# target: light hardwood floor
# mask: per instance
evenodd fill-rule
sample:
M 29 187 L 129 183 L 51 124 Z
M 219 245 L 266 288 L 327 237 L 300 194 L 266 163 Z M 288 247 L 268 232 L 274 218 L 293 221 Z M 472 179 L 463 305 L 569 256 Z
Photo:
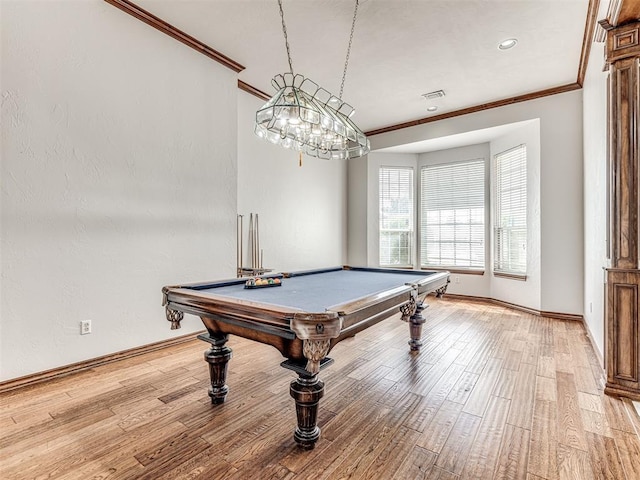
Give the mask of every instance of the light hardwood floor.
M 603 395 L 603 374 L 581 323 L 537 317 L 483 303 L 429 297 L 421 354 L 408 354 L 408 325 L 393 317 L 339 344 L 331 353 L 336 363 L 321 373 L 327 388 L 318 413 L 322 435 L 313 451 L 298 450 L 292 437 L 295 420 L 294 404 L 287 389 L 295 374 L 280 367 L 281 356 L 274 348 L 234 337 L 228 343 L 235 352 L 229 366 L 228 384 L 231 390 L 224 405 L 212 406 L 207 395 L 208 371 L 202 355 L 207 345 L 197 340 L 0 396 L 0 477 L 4 479 L 268 479 L 502 479 L 640 479 L 640 422 L 630 402 Z M 184 321 L 200 322 L 191 316 Z

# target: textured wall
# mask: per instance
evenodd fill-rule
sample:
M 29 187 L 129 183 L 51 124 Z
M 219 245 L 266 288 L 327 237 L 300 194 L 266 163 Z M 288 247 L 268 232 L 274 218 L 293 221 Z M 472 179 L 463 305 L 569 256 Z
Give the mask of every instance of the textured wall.
M 607 266 L 607 138 L 607 87 L 606 81 L 608 73 L 602 72 L 602 64 L 604 56 L 604 44 L 593 44 L 588 69 L 584 84 L 584 171 L 585 245 L 585 286 L 584 301 L 585 321 L 602 356 L 604 356 L 604 328 L 605 302 L 604 273 L 603 268 Z
M 348 211 L 347 216 L 348 220 L 347 245 L 347 264 L 355 266 L 365 266 L 369 264 L 367 260 L 369 253 L 369 249 L 367 243 L 368 221 L 369 211 L 370 207 L 367 205 L 368 167 L 368 156 L 364 156 L 358 158 L 349 160 L 348 165 L 347 181 L 348 187 L 347 205 Z
M 254 133 L 255 113 L 265 102 L 245 92 L 238 92 L 238 212 L 244 215 L 244 249 L 247 250 L 247 233 L 249 222 L 249 213 L 259 213 L 261 247 L 264 251 L 264 266 L 278 270 L 296 270 L 318 268 L 340 265 L 345 262 L 346 240 L 346 189 L 347 161 L 331 161 L 310 157 L 303 157 L 303 167 L 299 166 L 297 153 L 272 144 L 256 137 Z
M 541 223 L 541 185 L 540 123 L 537 119 L 522 124 L 519 128 L 500 137 L 491 142 L 491 163 L 490 167 L 492 179 L 495 174 L 495 168 L 493 163 L 495 155 L 521 144 L 526 144 L 527 160 L 527 281 L 521 281 L 490 275 L 490 293 L 489 297 L 538 310 L 542 310 L 541 299 L 542 264 L 541 245 L 542 228 Z M 488 266 L 488 273 L 493 269 L 494 253 L 492 243 Z M 491 215 L 495 217 L 495 206 L 491 204 Z M 494 239 L 494 232 L 490 231 L 488 238 Z
M 184 320 L 184 329 L 170 332 L 161 305 L 161 287 L 165 284 L 233 276 L 235 259 L 237 95 L 236 74 L 103 2 L 2 1 L 2 30 L 1 301 L 0 381 L 184 334 L 202 327 L 199 320 Z M 93 334 L 79 336 L 79 321 L 92 319 Z

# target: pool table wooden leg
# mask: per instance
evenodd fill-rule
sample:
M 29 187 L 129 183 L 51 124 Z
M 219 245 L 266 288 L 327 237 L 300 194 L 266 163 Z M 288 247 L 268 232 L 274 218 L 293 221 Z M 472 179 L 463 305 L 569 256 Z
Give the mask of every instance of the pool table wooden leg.
M 213 404 L 220 404 L 224 402 L 229 389 L 226 383 L 227 368 L 228 362 L 232 356 L 232 350 L 224 344 L 228 341 L 228 334 L 223 334 L 219 336 L 207 335 L 199 335 L 198 338 L 211 343 L 211 348 L 204 353 L 204 359 L 209 365 L 210 380 L 211 384 L 208 393 Z
M 410 337 L 412 339 L 408 342 L 410 346 L 410 351 L 419 351 L 422 345 L 421 337 L 422 335 L 422 329 L 423 325 L 426 321 L 422 315 L 422 312 L 426 307 L 423 302 L 418 299 L 416 302 L 416 307 L 414 312 L 411 316 L 409 320 L 410 332 Z
M 318 404 L 324 393 L 324 383 L 319 379 L 317 374 L 313 375 L 299 373 L 298 378 L 290 383 L 290 395 L 295 399 L 298 425 L 294 433 L 294 439 L 302 449 L 313 449 L 317 440 L 320 436 L 320 429 L 317 425 Z

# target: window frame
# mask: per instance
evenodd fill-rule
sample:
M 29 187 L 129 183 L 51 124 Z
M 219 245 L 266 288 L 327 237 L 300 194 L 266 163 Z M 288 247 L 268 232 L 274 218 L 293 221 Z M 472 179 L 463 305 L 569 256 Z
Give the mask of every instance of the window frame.
M 378 169 L 377 182 L 378 180 L 378 254 L 377 262 L 379 267 L 405 269 L 414 267 L 415 257 L 416 229 L 416 199 L 415 176 L 415 167 L 404 165 L 380 165 Z M 411 173 L 407 184 L 410 188 L 410 200 L 408 204 L 411 210 L 408 219 L 410 224 L 408 230 L 406 230 L 406 236 L 408 240 L 408 245 L 406 249 L 408 257 L 408 263 L 388 264 L 382 262 L 382 249 L 381 247 L 383 235 L 383 231 L 394 232 L 405 232 L 405 230 L 393 229 L 382 229 L 382 203 L 383 199 L 381 187 L 381 175 L 384 170 L 406 171 Z
M 434 164 L 428 164 L 420 166 L 420 171 L 417 204 L 418 217 L 417 228 L 418 256 L 419 268 L 423 270 L 446 270 L 453 273 L 457 273 L 477 275 L 483 275 L 486 269 L 487 261 L 487 191 L 488 187 L 487 174 L 487 163 L 486 158 L 482 157 Z M 426 221 L 423 217 L 423 207 L 425 199 L 423 180 L 423 172 L 431 168 L 455 167 L 470 164 L 477 164 L 481 165 L 481 171 L 480 180 L 482 191 L 482 241 L 481 246 L 482 258 L 478 265 L 473 265 L 471 246 L 474 242 L 471 238 L 471 232 L 469 242 L 470 248 L 470 254 L 469 265 L 460 265 L 430 264 L 423 257 L 424 250 L 423 245 L 424 241 L 423 236 L 423 226 L 427 226 Z M 470 218 L 469 223 L 459 223 L 460 226 L 468 225 L 470 229 L 473 224 Z M 466 243 L 464 242 L 454 242 L 455 243 Z
M 528 187 L 528 154 L 526 144 L 523 143 L 495 154 L 493 160 L 493 189 L 492 196 L 494 205 L 492 218 L 493 250 L 492 272 L 494 276 L 518 280 L 526 281 L 528 273 L 529 248 Z M 514 159 L 523 163 L 516 166 L 521 172 L 516 179 L 521 185 L 518 200 L 524 204 L 524 208 L 519 210 L 518 215 L 513 215 L 514 221 L 520 220 L 520 226 L 512 227 L 501 226 L 502 189 L 501 185 L 504 181 L 500 176 L 499 162 L 501 158 L 511 154 L 518 150 L 522 150 L 521 159 Z M 524 237 L 524 261 L 519 263 L 524 267 L 522 269 L 512 268 L 515 263 L 512 258 L 504 259 L 500 253 L 503 242 L 499 240 L 500 237 L 505 238 L 504 232 L 508 231 L 507 235 L 510 239 L 511 233 L 519 231 L 520 238 Z

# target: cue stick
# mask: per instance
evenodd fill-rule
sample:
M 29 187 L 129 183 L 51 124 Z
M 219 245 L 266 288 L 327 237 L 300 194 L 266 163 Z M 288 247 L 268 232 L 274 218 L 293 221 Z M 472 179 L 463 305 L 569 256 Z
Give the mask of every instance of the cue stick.
M 240 217 L 241 216 L 237 215 L 236 232 L 236 250 L 237 270 L 236 272 L 238 277 L 239 275 L 240 261 L 239 259 L 240 255 L 239 237 L 240 239 L 239 230 Z
M 253 255 L 253 248 L 254 250 L 253 241 L 253 234 L 254 224 L 253 213 L 250 213 L 250 220 L 249 233 L 248 240 L 249 238 L 250 254 L 251 258 L 250 265 L 252 269 L 253 267 L 254 260 Z
M 256 268 L 256 236 L 255 238 L 256 230 L 256 217 L 254 213 L 254 218 L 252 234 L 252 268 Z
M 243 215 L 241 215 L 240 234 L 240 267 L 242 271 L 243 265 L 243 219 Z
M 256 265 L 258 268 L 262 268 L 262 265 L 260 265 L 260 224 L 258 221 L 258 215 L 256 212 Z
M 256 268 L 258 267 L 258 218 L 257 214 L 254 214 L 254 255 L 255 259 L 254 263 Z
M 239 225 L 239 243 L 238 241 L 239 249 L 238 256 L 239 260 L 238 265 L 238 277 L 242 277 L 243 261 L 243 215 L 238 215 Z

